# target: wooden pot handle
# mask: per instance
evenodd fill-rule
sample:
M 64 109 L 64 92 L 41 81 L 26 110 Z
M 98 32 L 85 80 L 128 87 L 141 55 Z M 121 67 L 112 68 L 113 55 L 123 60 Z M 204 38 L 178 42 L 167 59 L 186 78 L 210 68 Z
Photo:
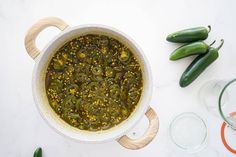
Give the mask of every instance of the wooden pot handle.
M 44 18 L 35 23 L 28 31 L 25 37 L 25 47 L 30 57 L 34 59 L 39 55 L 40 51 L 36 46 L 35 41 L 39 33 L 46 28 L 52 26 L 56 27 L 61 30 L 63 31 L 64 29 L 68 27 L 68 25 L 62 20 L 56 17 L 46 17 L 48 18 Z
M 147 117 L 149 121 L 149 126 L 146 132 L 143 137 L 142 137 L 138 139 L 131 139 L 126 135 L 123 136 L 117 140 L 122 146 L 129 149 L 133 149 L 133 150 L 142 148 L 149 144 L 154 138 L 156 135 L 159 129 L 159 121 L 157 115 L 153 109 L 151 108 L 149 108 L 145 114 Z

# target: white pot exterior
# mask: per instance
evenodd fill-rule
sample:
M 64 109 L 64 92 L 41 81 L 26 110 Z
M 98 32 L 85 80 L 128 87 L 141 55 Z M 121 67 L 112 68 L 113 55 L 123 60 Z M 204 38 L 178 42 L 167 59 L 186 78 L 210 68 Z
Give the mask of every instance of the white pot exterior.
M 99 143 L 114 140 L 126 134 L 133 126 L 137 124 L 139 120 L 143 117 L 149 106 L 149 102 L 152 94 L 152 80 L 150 67 L 146 58 L 143 52 L 133 40 L 129 37 L 123 33 L 113 28 L 102 25 L 82 25 L 75 27 L 68 27 L 53 39 L 48 44 L 35 59 L 36 63 L 34 69 L 32 82 L 33 94 L 34 99 L 38 109 L 41 115 L 46 122 L 55 130 L 59 133 L 74 140 L 83 142 L 92 143 Z M 45 86 L 45 82 L 46 70 L 49 63 L 53 55 L 56 51 L 59 48 L 65 43 L 70 40 L 78 36 L 88 34 L 94 34 L 92 33 L 106 35 L 114 38 L 120 41 L 128 47 L 129 47 L 136 57 L 141 65 L 142 70 L 143 74 L 143 91 L 139 102 L 134 112 L 130 115 L 128 119 L 124 121 L 120 124 L 110 129 L 104 131 L 92 132 L 81 130 L 71 126 L 61 119 L 54 111 L 49 104 L 47 99 Z

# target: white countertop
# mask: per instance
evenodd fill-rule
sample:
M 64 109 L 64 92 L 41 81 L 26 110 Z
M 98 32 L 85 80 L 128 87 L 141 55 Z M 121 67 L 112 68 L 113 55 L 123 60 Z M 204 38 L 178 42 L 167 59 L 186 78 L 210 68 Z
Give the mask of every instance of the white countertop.
M 117 1 L 101 0 L 89 0 L 85 1 L 81 0 L 68 1 L 48 0 L 40 0 L 36 1 L 28 0 L 20 0 L 4 1 L 2 0 L 0 4 L 0 44 L 1 42 L 0 63 L 0 152 L 0 156 L 9 157 L 22 157 L 31 156 L 36 147 L 41 146 L 43 149 L 44 157 L 118 157 L 139 157 L 143 156 L 154 157 L 160 156 L 165 157 L 173 156 L 178 157 L 193 156 L 230 157 L 234 155 L 225 149 L 220 139 L 220 128 L 222 120 L 210 114 L 199 101 L 197 96 L 199 89 L 203 83 L 211 79 L 218 78 L 231 78 L 236 76 L 235 64 L 236 54 L 235 38 L 236 34 L 236 0 L 197 0 L 193 1 L 185 0 L 174 1 L 166 0 L 121 0 Z M 34 103 L 31 90 L 31 81 L 34 62 L 28 55 L 24 47 L 24 36 L 29 27 L 39 19 L 48 16 L 56 16 L 61 18 L 71 26 L 93 23 L 108 25 L 116 28 L 124 32 L 133 38 L 140 46 L 144 51 L 151 65 L 155 87 L 152 99 L 150 104 L 156 111 L 160 119 L 160 130 L 153 142 L 143 149 L 134 151 L 123 148 L 115 141 L 103 144 L 89 144 L 77 143 L 63 137 L 52 130 L 39 115 Z M 221 38 L 225 38 L 225 44 L 220 51 L 220 58 L 209 68 L 192 84 L 188 87 L 183 89 L 179 87 L 178 82 L 180 77 L 186 66 L 190 63 L 191 59 L 185 59 L 175 62 L 168 61 L 169 54 L 177 45 L 166 42 L 165 38 L 168 33 L 184 28 L 195 26 L 206 26 L 210 24 L 212 26 L 212 30 L 206 42 L 210 42 L 216 39 L 218 45 Z M 202 152 L 195 154 L 188 154 L 178 149 L 171 141 L 168 132 L 170 122 L 174 117 L 183 112 L 194 112 L 201 116 L 205 121 L 208 127 L 208 143 L 206 148 Z M 41 49 L 54 35 L 60 32 L 54 28 L 49 28 L 40 34 L 37 43 Z M 147 121 L 145 118 L 133 130 L 137 135 L 141 135 L 145 127 L 147 127 Z

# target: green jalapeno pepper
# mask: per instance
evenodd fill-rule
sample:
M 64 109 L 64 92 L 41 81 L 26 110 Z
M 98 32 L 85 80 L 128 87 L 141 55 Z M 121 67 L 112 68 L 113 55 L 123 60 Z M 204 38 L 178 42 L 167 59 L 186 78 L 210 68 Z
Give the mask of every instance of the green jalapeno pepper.
M 215 61 L 218 57 L 219 56 L 218 51 L 222 46 L 224 42 L 224 41 L 222 38 L 220 46 L 216 48 L 210 47 L 207 53 L 203 54 L 200 55 L 193 60 L 193 61 L 187 68 L 182 75 L 179 83 L 181 87 L 185 87 L 187 86 L 195 80 L 207 67 Z
M 174 61 L 188 56 L 199 54 L 203 54 L 207 52 L 209 47 L 210 46 L 214 44 L 215 42 L 215 41 L 208 46 L 205 42 L 201 41 L 196 41 L 198 42 L 194 42 L 189 44 L 184 45 L 180 47 L 175 50 L 174 51 L 170 56 L 170 60 Z
M 208 26 L 208 30 L 206 27 L 198 27 L 187 29 L 186 29 L 179 31 L 173 33 L 168 35 L 166 39 L 166 40 L 170 42 L 181 43 L 192 42 L 200 40 L 205 40 L 208 36 L 209 31 L 210 33 L 211 27 L 212 26 Z
M 33 157 L 42 157 L 42 149 L 40 147 L 36 149 L 33 155 Z

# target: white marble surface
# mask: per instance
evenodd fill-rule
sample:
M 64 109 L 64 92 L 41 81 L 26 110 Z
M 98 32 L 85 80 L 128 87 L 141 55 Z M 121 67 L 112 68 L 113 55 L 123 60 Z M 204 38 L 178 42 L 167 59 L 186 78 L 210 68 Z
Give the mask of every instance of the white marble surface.
M 143 156 L 154 157 L 159 156 L 166 157 L 173 156 L 177 157 L 194 156 L 228 157 L 235 156 L 224 148 L 220 140 L 220 127 L 222 120 L 208 113 L 204 107 L 200 104 L 197 97 L 200 86 L 206 81 L 214 78 L 235 77 L 236 72 L 235 68 L 236 50 L 235 42 L 236 30 L 236 0 L 181 0 L 177 1 L 163 0 L 121 0 L 117 1 L 105 0 L 89 0 L 85 1 L 81 0 L 68 1 L 50 0 L 40 0 L 36 1 L 30 0 L 0 0 L 0 46 L 1 50 L 0 55 L 0 88 L 0 156 L 9 157 L 22 157 L 31 156 L 35 148 L 39 146 L 43 148 L 44 157 L 51 157 L 55 156 L 60 157 L 119 157 L 132 156 L 139 157 Z M 89 144 L 77 143 L 63 137 L 54 132 L 43 120 L 36 109 L 32 96 L 31 87 L 31 78 L 34 62 L 27 54 L 24 47 L 24 37 L 27 30 L 31 25 L 39 19 L 48 16 L 56 16 L 65 20 L 69 25 L 73 26 L 82 24 L 95 23 L 109 25 L 121 30 L 136 40 L 144 51 L 151 64 L 155 87 L 151 103 L 150 104 L 158 113 L 160 120 L 160 130 L 154 141 L 144 148 L 136 151 L 128 150 L 122 147 L 115 141 L 103 144 Z M 177 46 L 165 41 L 166 35 L 170 32 L 183 28 L 201 25 L 205 26 L 209 24 L 213 27 L 207 42 L 225 38 L 225 44 L 221 50 L 219 59 L 210 68 L 205 71 L 203 75 L 189 87 L 182 89 L 178 86 L 178 81 L 181 74 L 191 59 L 185 59 L 175 62 L 169 62 L 168 57 L 169 53 Z M 206 149 L 199 153 L 195 154 L 187 154 L 179 150 L 171 142 L 168 133 L 168 128 L 171 121 L 176 115 L 187 111 L 191 111 L 196 113 L 204 119 L 208 127 L 208 143 Z M 40 49 L 59 31 L 53 28 L 49 28 L 41 33 L 37 41 Z M 142 134 L 145 127 L 147 127 L 147 120 L 143 119 L 140 123 L 134 130 L 138 136 Z

